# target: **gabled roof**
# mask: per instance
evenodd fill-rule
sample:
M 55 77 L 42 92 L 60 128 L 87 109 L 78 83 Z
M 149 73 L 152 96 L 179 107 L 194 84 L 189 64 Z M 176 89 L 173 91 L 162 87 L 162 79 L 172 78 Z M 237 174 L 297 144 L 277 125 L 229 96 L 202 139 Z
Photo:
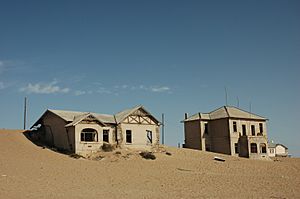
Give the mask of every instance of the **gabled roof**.
M 276 148 L 277 146 L 281 146 L 285 148 L 285 149 L 289 149 L 287 147 L 282 144 L 276 144 Z
M 130 115 L 139 110 L 141 110 L 145 112 L 147 116 L 148 116 L 154 120 L 156 124 L 157 122 L 157 124 L 161 123 L 142 106 L 140 105 L 133 108 L 129 109 L 127 109 L 116 114 L 115 115 L 116 123 L 118 124 L 120 123 Z
M 238 118 L 243 119 L 262 120 L 268 120 L 265 118 L 260 116 L 243 110 L 235 107 L 229 106 L 223 106 L 209 113 L 198 113 L 191 116 L 183 121 L 184 122 L 202 119 L 205 120 L 212 120 L 226 118 Z
M 127 109 L 114 115 L 102 114 L 87 112 L 70 111 L 64 110 L 56 110 L 50 109 L 46 110 L 40 118 L 33 124 L 31 128 L 32 128 L 40 123 L 43 118 L 49 113 L 55 114 L 56 115 L 68 123 L 65 127 L 73 126 L 77 124 L 89 116 L 92 116 L 102 124 L 104 125 L 109 123 L 110 124 L 118 124 L 120 123 L 131 114 L 141 109 L 144 112 L 150 117 L 159 125 L 159 121 L 153 116 L 142 106 L 136 106 L 136 107 L 129 109 Z

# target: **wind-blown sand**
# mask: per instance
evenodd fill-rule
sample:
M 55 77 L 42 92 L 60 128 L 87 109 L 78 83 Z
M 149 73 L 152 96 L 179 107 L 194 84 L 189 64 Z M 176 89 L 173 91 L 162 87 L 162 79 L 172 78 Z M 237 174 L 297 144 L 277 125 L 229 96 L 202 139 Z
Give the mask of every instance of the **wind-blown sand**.
M 82 159 L 77 159 L 37 146 L 27 139 L 20 130 L 0 130 L 0 198 L 100 198 L 218 198 L 300 198 L 300 158 L 282 158 L 277 161 L 270 161 L 252 160 L 217 154 L 217 156 L 225 158 L 225 163 L 212 160 L 216 154 L 192 150 L 167 147 L 167 151 L 171 153 L 171 157 L 163 153 L 156 153 L 157 160 L 146 160 L 134 155 L 124 158 L 105 158 L 98 161 Z

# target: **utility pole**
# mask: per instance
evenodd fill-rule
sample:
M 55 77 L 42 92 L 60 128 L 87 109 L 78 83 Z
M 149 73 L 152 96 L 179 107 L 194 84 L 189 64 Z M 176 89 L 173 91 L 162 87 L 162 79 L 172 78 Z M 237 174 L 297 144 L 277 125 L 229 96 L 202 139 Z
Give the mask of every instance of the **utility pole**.
M 164 146 L 164 125 L 165 127 L 164 120 L 164 113 L 162 113 L 162 143 Z
M 228 106 L 228 100 L 227 97 L 228 99 L 227 93 L 227 89 L 225 85 L 225 96 L 226 106 Z
M 237 106 L 239 109 L 239 97 L 237 95 Z
M 27 97 L 25 97 L 24 102 L 24 127 L 23 127 L 25 131 L 26 127 L 27 115 Z

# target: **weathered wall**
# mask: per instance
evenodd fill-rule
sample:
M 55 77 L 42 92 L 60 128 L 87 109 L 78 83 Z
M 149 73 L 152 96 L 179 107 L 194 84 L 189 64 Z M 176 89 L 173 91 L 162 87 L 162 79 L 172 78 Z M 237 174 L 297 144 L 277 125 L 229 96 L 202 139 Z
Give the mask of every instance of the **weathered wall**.
M 211 151 L 226 154 L 231 154 L 230 139 L 229 134 L 229 130 L 228 119 L 227 118 L 223 119 L 213 120 L 209 122 L 209 126 L 211 135 L 210 134 L 211 140 Z
M 275 149 L 276 153 L 276 156 L 287 156 L 288 155 L 288 151 L 282 146 L 280 145 L 278 145 L 275 147 L 276 151 Z
M 194 120 L 196 121 L 192 121 L 184 122 L 185 141 L 185 146 L 186 148 L 197 149 L 202 150 L 201 135 L 201 130 L 200 121 L 198 120 Z
M 46 114 L 43 120 L 43 124 L 45 127 L 45 138 L 49 145 L 52 145 L 60 149 L 65 150 L 70 150 L 70 147 L 68 141 L 67 134 L 65 126 L 67 123 L 62 119 L 54 114 L 50 112 L 48 112 L 47 116 Z
M 159 144 L 159 136 L 160 138 L 159 130 L 159 126 L 155 125 L 139 124 L 131 124 L 121 123 L 120 126 L 118 135 L 119 133 L 122 138 L 121 146 L 123 146 L 131 148 L 139 148 L 152 147 L 158 144 Z M 132 143 L 126 143 L 126 130 L 131 130 L 132 134 Z M 149 142 L 147 138 L 147 130 L 152 132 L 152 143 Z
M 110 126 L 102 126 L 98 124 L 84 124 L 80 123 L 75 126 L 75 147 L 76 145 L 75 152 L 78 154 L 83 154 L 100 150 L 100 149 L 103 144 L 103 131 L 104 129 L 109 130 L 109 143 L 113 144 L 114 143 L 115 143 L 113 136 L 114 132 L 114 128 Z M 84 128 L 91 128 L 96 130 L 98 135 L 98 141 L 96 142 L 91 142 L 81 141 L 81 133 Z

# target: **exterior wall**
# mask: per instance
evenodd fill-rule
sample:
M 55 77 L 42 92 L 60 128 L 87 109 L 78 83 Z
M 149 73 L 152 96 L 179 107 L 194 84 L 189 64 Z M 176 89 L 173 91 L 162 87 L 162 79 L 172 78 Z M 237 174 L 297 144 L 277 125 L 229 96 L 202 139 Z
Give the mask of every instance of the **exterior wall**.
M 271 157 L 275 157 L 276 153 L 276 151 L 275 147 L 269 147 L 268 150 L 268 156 Z
M 211 151 L 214 152 L 226 154 L 230 155 L 231 153 L 230 141 L 229 132 L 228 119 L 226 118 L 224 119 L 213 120 L 209 121 L 209 125 L 208 125 L 210 130 L 211 146 Z
M 287 152 L 286 148 L 281 145 L 276 145 L 275 150 L 276 148 L 275 152 L 276 150 L 276 156 L 287 156 L 288 154 L 288 150 Z
M 185 141 L 185 147 L 187 148 L 203 150 L 202 144 L 201 141 L 201 129 L 199 120 L 195 120 L 197 121 L 192 121 L 186 122 L 184 123 Z M 204 148 L 205 150 L 205 146 L 204 144 Z
M 70 150 L 70 146 L 68 141 L 67 132 L 65 126 L 67 124 L 64 120 L 52 113 L 48 113 L 45 117 L 43 121 L 43 123 L 45 130 L 44 129 L 45 134 L 44 138 L 47 143 L 48 144 L 62 150 Z
M 251 154 L 250 145 L 250 140 L 258 145 L 258 153 L 259 151 L 259 146 L 262 142 L 263 143 L 267 145 L 267 130 L 266 123 L 265 121 L 261 121 L 246 119 L 237 119 L 231 118 L 229 119 L 230 139 L 231 151 L 231 155 L 236 156 L 246 157 L 253 156 L 257 156 L 257 155 L 258 154 Z M 243 138 L 243 134 L 242 125 L 246 125 L 246 136 L 247 137 Z M 239 153 L 237 155 L 235 152 L 235 143 L 238 143 L 238 149 Z M 237 131 L 235 133 L 234 131 L 233 122 L 236 122 L 237 127 Z M 263 131 L 261 135 L 259 127 L 260 122 L 263 126 Z M 255 136 L 252 135 L 252 131 L 251 126 L 254 125 L 255 129 Z M 258 156 L 264 155 L 263 156 L 266 154 L 262 154 Z
M 114 138 L 114 128 L 111 126 L 102 126 L 98 124 L 84 124 L 80 123 L 75 126 L 75 153 L 80 154 L 85 154 L 91 152 L 99 151 L 101 147 L 103 144 L 103 130 L 109 130 L 109 143 L 115 143 Z M 98 135 L 98 141 L 94 142 L 89 142 L 81 141 L 81 133 L 84 128 L 91 128 L 96 130 Z
M 76 127 L 73 126 L 69 127 L 65 130 L 67 130 L 67 136 L 69 141 L 70 151 L 71 152 L 75 153 L 75 146 L 76 148 L 75 143 L 75 128 Z
M 118 133 L 121 137 L 120 142 L 121 140 L 121 146 L 123 146 L 131 148 L 150 148 L 155 146 L 159 144 L 159 126 L 157 125 L 137 124 L 133 124 L 121 123 L 120 125 L 119 123 Z M 126 130 L 131 130 L 132 134 L 132 143 L 126 143 Z M 152 133 L 152 143 L 149 142 L 147 138 L 147 131 L 151 131 Z

